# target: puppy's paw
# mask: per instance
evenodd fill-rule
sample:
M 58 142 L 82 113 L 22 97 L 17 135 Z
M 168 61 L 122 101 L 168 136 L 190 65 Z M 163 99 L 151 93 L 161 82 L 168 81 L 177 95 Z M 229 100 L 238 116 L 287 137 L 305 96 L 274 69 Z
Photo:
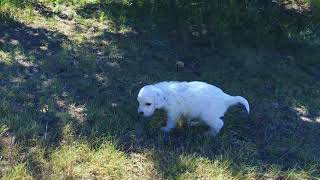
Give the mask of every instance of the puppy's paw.
M 200 122 L 191 121 L 187 121 L 189 122 L 187 123 L 189 127 L 191 127 L 196 126 L 200 124 Z
M 161 130 L 162 131 L 166 133 L 170 132 L 171 130 L 171 129 L 165 126 L 166 127 L 162 127 Z
M 206 134 L 204 135 L 214 137 L 218 135 L 218 133 L 217 132 L 213 130 L 210 130 L 204 133 Z

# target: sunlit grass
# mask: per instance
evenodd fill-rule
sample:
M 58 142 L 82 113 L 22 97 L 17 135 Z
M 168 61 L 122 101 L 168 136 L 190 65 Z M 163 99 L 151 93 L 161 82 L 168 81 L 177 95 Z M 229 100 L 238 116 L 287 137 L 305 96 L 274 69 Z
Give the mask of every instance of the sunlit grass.
M 231 168 L 230 164 L 231 163 L 226 160 L 217 160 L 211 161 L 207 159 L 194 156 L 195 157 L 185 156 L 180 156 L 179 158 L 179 162 L 173 165 L 172 169 L 170 170 L 175 170 L 175 169 L 179 171 L 182 167 L 187 169 L 182 174 L 177 176 L 178 179 L 221 179 L 219 180 L 226 179 L 235 179 L 232 176 L 230 169 Z
M 12 62 L 12 58 L 10 53 L 8 52 L 0 51 L 0 62 L 7 64 L 11 64 Z
M 172 33 L 166 37 L 152 32 L 159 26 L 151 26 L 146 22 L 134 22 L 125 9 L 105 9 L 99 7 L 98 0 L 87 1 L 83 0 L 42 0 L 43 5 L 51 8 L 53 15 L 47 17 L 34 9 L 32 5 L 18 6 L 7 4 L 1 7 L 0 11 L 6 13 L 2 17 L 13 23 L 9 26 L 15 27 L 28 38 L 39 41 L 25 48 L 18 40 L 11 38 L 0 40 L 0 179 L 193 179 L 316 179 L 319 175 L 319 147 L 317 142 L 318 122 L 314 120 L 319 114 L 319 84 L 317 78 L 318 52 L 288 51 L 274 51 L 270 48 L 254 48 L 243 45 L 234 45 L 224 38 L 221 46 L 215 50 L 204 47 L 198 48 L 187 47 L 176 39 L 177 32 Z M 136 94 L 140 87 L 146 84 L 165 80 L 202 80 L 218 85 L 229 93 L 243 95 L 249 99 L 253 109 L 249 117 L 241 115 L 241 110 L 233 108 L 226 114 L 224 128 L 218 137 L 205 137 L 204 132 L 206 127 L 185 127 L 182 122 L 172 134 L 165 135 L 159 130 L 165 119 L 165 113 L 158 113 L 148 121 L 137 116 L 136 111 Z M 178 72 L 174 63 L 177 61 L 198 62 L 200 75 L 193 74 L 193 67 Z M 217 28 L 224 32 L 228 27 L 228 20 L 219 15 Z M 88 11 L 88 17 L 80 15 L 79 11 L 88 5 L 94 5 Z M 131 1 L 117 1 L 118 5 L 123 5 L 127 8 L 131 6 Z M 14 28 L 7 31 L 8 37 L 16 32 Z M 58 13 L 67 14 L 67 18 L 61 18 Z M 147 29 L 140 27 L 138 23 L 147 25 Z M 301 121 L 302 118 L 314 121 Z M 301 70 L 301 64 L 306 68 Z
M 1 178 L 5 180 L 18 179 L 27 179 L 25 180 L 33 179 L 31 175 L 29 174 L 25 163 L 21 163 L 21 164 L 16 165 L 9 173 L 2 177 L 4 178 Z
M 124 178 L 130 176 L 126 169 L 128 166 L 128 161 L 125 156 L 122 152 L 116 150 L 113 145 L 107 144 L 102 145 L 98 150 L 94 150 L 90 149 L 87 145 L 81 143 L 76 145 L 63 146 L 58 150 L 53 153 L 51 158 L 52 168 L 55 175 L 59 178 L 89 178 L 94 176 L 98 178 L 108 177 L 110 178 L 115 177 L 120 178 Z

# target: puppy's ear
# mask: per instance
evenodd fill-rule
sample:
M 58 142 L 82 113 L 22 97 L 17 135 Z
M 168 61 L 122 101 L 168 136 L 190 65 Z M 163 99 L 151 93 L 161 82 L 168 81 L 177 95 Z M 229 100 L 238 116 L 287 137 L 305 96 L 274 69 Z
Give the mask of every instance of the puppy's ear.
M 155 108 L 159 109 L 164 107 L 164 106 L 166 102 L 166 97 L 165 97 L 163 92 L 161 91 L 163 90 L 157 89 L 156 88 L 155 101 Z

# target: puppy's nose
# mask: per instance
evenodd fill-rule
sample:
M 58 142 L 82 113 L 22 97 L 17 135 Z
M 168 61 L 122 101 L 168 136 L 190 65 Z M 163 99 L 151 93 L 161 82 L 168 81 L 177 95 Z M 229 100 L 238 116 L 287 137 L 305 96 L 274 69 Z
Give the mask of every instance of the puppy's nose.
M 145 113 L 142 111 L 140 111 L 139 114 L 142 115 Z

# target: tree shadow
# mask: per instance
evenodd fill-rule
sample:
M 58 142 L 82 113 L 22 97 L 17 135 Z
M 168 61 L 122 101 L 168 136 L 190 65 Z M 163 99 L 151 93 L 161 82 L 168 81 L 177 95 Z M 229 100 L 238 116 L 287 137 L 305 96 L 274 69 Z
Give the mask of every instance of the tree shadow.
M 197 61 L 202 75 L 185 72 L 177 72 L 172 59 L 176 58 L 173 52 L 179 49 L 168 50 L 162 43 L 157 43 L 146 34 L 115 33 L 107 32 L 95 39 L 95 44 L 90 43 L 76 44 L 60 33 L 32 27 L 14 21 L 8 24 L 0 24 L 1 50 L 17 61 L 1 64 L 1 85 L 0 94 L 6 104 L 1 104 L 1 114 L 19 114 L 16 119 L 1 119 L 0 123 L 8 126 L 10 133 L 17 137 L 17 141 L 32 147 L 39 140 L 48 151 L 73 140 L 63 136 L 65 131 L 71 130 L 75 138 L 84 139 L 94 148 L 99 148 L 101 141 L 89 141 L 93 139 L 111 137 L 116 139 L 122 151 L 128 153 L 154 150 L 153 159 L 157 165 L 158 170 L 166 178 L 179 175 L 189 170 L 178 158 L 184 154 L 213 160 L 221 156 L 233 162 L 234 169 L 241 165 L 251 167 L 278 165 L 283 170 L 306 166 L 310 163 L 319 162 L 319 124 L 316 119 L 319 115 L 317 108 L 316 98 L 319 82 L 311 80 L 318 67 L 316 59 L 319 55 L 316 51 L 319 47 L 307 49 L 303 52 L 292 49 L 281 52 L 275 50 L 260 54 L 258 49 L 250 49 L 248 54 L 243 53 L 247 49 L 227 49 L 221 52 L 223 56 L 218 55 L 206 48 L 190 48 L 184 57 L 199 57 Z M 165 114 L 157 113 L 153 119 L 147 122 L 136 115 L 136 95 L 143 84 L 170 79 L 175 80 L 195 80 L 199 78 L 211 82 L 216 82 L 220 88 L 228 89 L 235 94 L 247 94 L 252 107 L 252 114 L 248 117 L 239 115 L 239 109 L 232 108 L 226 116 L 225 126 L 220 135 L 215 138 L 205 136 L 202 132 L 206 130 L 206 126 L 192 128 L 178 127 L 173 133 L 166 135 L 160 132 L 159 128 L 165 119 Z M 104 39 L 113 42 L 107 48 L 100 45 Z M 295 108 L 297 103 L 305 107 L 308 112 L 302 112 Z M 167 170 L 177 165 L 179 170 L 173 174 Z M 163 158 L 169 153 L 170 160 Z M 312 122 L 302 120 L 308 117 Z M 286 59 L 280 63 L 278 59 Z M 246 89 L 238 89 L 247 85 Z M 250 59 L 250 53 L 255 54 Z M 175 42 L 178 48 L 179 43 Z
M 297 167 L 304 168 L 319 161 L 319 146 L 317 142 L 318 130 L 320 124 L 317 119 L 319 115 L 316 101 L 312 100 L 317 94 L 316 90 L 320 83 L 314 81 L 313 71 L 320 66 L 315 62 L 319 55 L 319 46 L 305 46 L 297 53 L 297 45 L 288 48 L 284 51 L 260 49 L 250 49 L 248 54 L 241 52 L 247 49 L 228 49 L 223 52 L 224 56 L 220 57 L 213 53 L 208 53 L 206 59 L 198 62 L 201 72 L 220 72 L 225 79 L 220 79 L 214 75 L 199 76 L 207 81 L 221 83 L 222 87 L 228 87 L 236 94 L 242 92 L 237 88 L 248 84 L 247 94 L 252 107 L 252 114 L 248 117 L 239 115 L 239 110 L 232 108 L 226 116 L 226 124 L 218 138 L 206 137 L 203 133 L 207 127 L 203 126 L 196 128 L 179 127 L 172 133 L 168 135 L 161 133 L 159 129 L 163 124 L 165 113 L 156 114 L 152 121 L 147 122 L 137 117 L 136 112 L 135 98 L 140 86 L 149 83 L 149 80 L 143 80 L 141 85 L 135 80 L 141 76 L 151 76 L 152 81 L 162 81 L 164 77 L 176 80 L 193 80 L 200 78 L 194 74 L 189 75 L 185 72 L 176 72 L 171 59 L 167 69 L 159 69 L 158 63 L 166 64 L 166 58 L 140 54 L 132 57 L 133 53 L 126 46 L 143 47 L 136 52 L 162 53 L 161 46 L 151 45 L 149 41 L 145 41 L 144 36 L 135 35 L 133 45 L 127 42 L 132 42 L 131 36 L 120 35 L 116 42 L 120 48 L 127 51 L 125 55 L 130 55 L 130 60 L 120 63 L 120 67 L 133 69 L 125 69 L 128 81 L 118 82 L 123 88 L 133 83 L 133 93 L 118 102 L 122 106 L 113 109 L 117 114 L 124 110 L 130 115 L 119 118 L 124 120 L 130 117 L 126 124 L 131 124 L 119 133 L 119 131 L 114 134 L 126 153 L 141 152 L 150 149 L 156 149 L 154 159 L 159 171 L 164 173 L 165 178 L 169 178 L 173 175 L 167 170 L 180 165 L 180 156 L 187 155 L 213 160 L 219 157 L 230 157 L 235 166 L 258 167 L 263 167 L 275 165 L 280 167 L 283 171 L 293 169 Z M 310 121 L 304 121 L 302 116 L 295 108 L 301 103 L 307 110 L 303 116 L 309 117 Z M 105 132 L 107 128 L 98 122 L 92 122 L 97 124 L 97 132 Z M 176 176 L 191 169 L 181 167 L 181 172 L 174 172 Z M 194 55 L 198 48 L 189 48 L 189 53 Z M 103 39 L 110 36 L 108 31 L 103 36 L 96 39 Z M 136 61 L 130 67 L 124 65 L 131 61 Z M 158 76 L 153 76 L 156 71 L 163 73 Z M 304 63 L 307 69 L 300 68 Z M 205 49 L 199 53 L 206 53 Z M 307 97 L 306 93 L 313 94 Z M 313 62 L 315 66 L 309 67 Z M 265 169 L 260 171 L 265 174 Z M 141 40 L 146 44 L 142 45 Z M 268 67 L 268 72 L 264 69 Z M 107 131 L 112 132 L 112 128 Z
M 12 20 L 0 25 L 0 35 L 1 39 L 0 46 L 4 59 L 2 59 L 1 74 L 1 89 L 3 117 L 1 123 L 8 127 L 8 131 L 12 132 L 17 142 L 28 145 L 31 145 L 33 141 L 44 142 L 44 146 L 56 146 L 61 139 L 62 129 L 65 124 L 72 121 L 76 125 L 77 123 L 74 118 L 66 118 L 65 122 L 59 113 L 62 109 L 55 101 L 58 97 L 63 97 L 66 90 L 63 86 L 63 72 L 70 68 L 71 62 L 62 63 L 65 59 L 61 60 L 61 53 L 66 53 L 62 45 L 64 43 L 70 43 L 70 40 L 63 34 L 40 28 L 33 28 L 16 21 Z M 69 97 L 70 103 L 73 103 L 73 97 Z M 69 72 L 76 75 L 74 71 Z M 17 117 L 13 118 L 16 113 Z M 56 77 L 62 77 L 61 79 Z
M 13 20 L 10 20 L 5 23 L 1 24 L 0 31 L 1 29 L 1 47 L 4 49 L 6 44 L 10 44 L 10 48 L 14 46 L 19 46 L 28 53 L 32 53 L 39 59 L 44 57 L 44 56 L 53 54 L 55 51 L 59 50 L 61 44 L 64 40 L 69 41 L 64 35 L 57 33 L 46 30 L 48 29 L 39 28 L 35 29 L 31 27 L 28 27 L 21 23 Z
M 38 2 L 33 4 L 34 9 L 39 12 L 42 16 L 47 18 L 51 18 L 55 16 L 57 16 L 62 19 L 71 20 L 72 20 L 73 17 L 69 16 L 66 14 L 59 12 L 54 12 L 51 8 L 46 6 L 40 2 Z
M 172 41 L 181 42 L 188 48 L 201 46 L 214 48 L 224 48 L 229 42 L 242 44 L 244 42 L 251 46 L 261 46 L 261 43 L 274 47 L 286 47 L 297 41 L 306 39 L 311 40 L 313 39 L 312 35 L 318 31 L 318 26 L 319 10 L 316 8 L 315 1 L 311 1 L 310 6 L 304 7 L 295 1 L 288 4 L 277 2 L 256 1 L 252 2 L 217 2 L 193 4 L 192 3 L 176 1 L 176 4 L 172 4 L 168 1 L 160 3 L 152 2 L 148 2 L 127 4 L 122 2 L 113 1 L 108 3 L 91 3 L 79 8 L 77 12 L 82 18 L 98 18 L 105 17 L 115 23 L 115 27 L 119 29 L 123 26 L 129 26 L 139 32 L 153 31 L 162 32 L 168 32 Z

